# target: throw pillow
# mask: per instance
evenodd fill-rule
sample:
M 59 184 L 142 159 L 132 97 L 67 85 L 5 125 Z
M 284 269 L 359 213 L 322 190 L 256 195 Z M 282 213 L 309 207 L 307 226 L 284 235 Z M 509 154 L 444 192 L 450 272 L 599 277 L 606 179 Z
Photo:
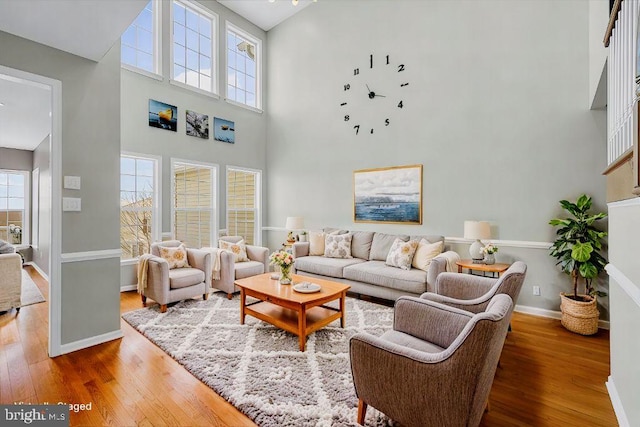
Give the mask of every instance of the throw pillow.
M 370 251 L 369 260 L 375 260 L 386 261 L 391 247 L 397 238 L 399 238 L 405 242 L 410 241 L 409 236 L 405 235 L 394 235 L 376 232 L 373 238 Z
M 351 247 L 352 235 L 351 233 L 337 235 L 331 234 L 325 236 L 325 247 L 324 256 L 330 258 L 352 258 L 351 253 Z
M 387 265 L 400 268 L 404 270 L 409 270 L 411 267 L 414 255 L 418 246 L 418 241 L 412 240 L 406 242 L 399 238 L 397 238 L 392 245 L 387 257 L 386 262 Z
M 412 265 L 415 268 L 422 270 L 427 271 L 433 258 L 434 258 L 442 252 L 444 248 L 444 244 L 441 240 L 435 243 L 429 243 L 426 239 L 422 239 L 418 245 L 417 249 L 413 258 Z
M 182 244 L 177 247 L 167 247 L 159 246 L 160 256 L 168 262 L 170 269 L 182 268 L 191 267 L 188 263 L 186 247 Z
M 219 248 L 233 253 L 235 257 L 235 263 L 241 262 L 245 262 L 249 261 L 246 250 L 246 246 L 244 238 L 236 243 L 229 242 L 224 240 L 219 240 Z
M 309 255 L 312 256 L 323 256 L 325 249 L 325 232 L 309 232 L 309 244 L 310 242 Z

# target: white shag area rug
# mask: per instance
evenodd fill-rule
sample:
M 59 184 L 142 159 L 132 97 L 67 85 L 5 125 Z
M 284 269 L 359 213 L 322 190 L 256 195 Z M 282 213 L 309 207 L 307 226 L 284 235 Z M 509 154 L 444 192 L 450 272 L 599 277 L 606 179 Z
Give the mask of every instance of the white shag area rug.
M 45 299 L 37 286 L 34 281 L 30 277 L 28 272 L 22 269 L 21 303 L 21 307 L 26 306 L 46 301 Z
M 157 305 L 123 314 L 122 318 L 180 363 L 190 372 L 245 414 L 260 426 L 356 426 L 357 402 L 351 373 L 349 353 L 349 338 L 356 333 L 363 331 L 379 335 L 392 327 L 394 309 L 349 297 L 346 302 L 346 328 L 342 329 L 338 320 L 309 336 L 305 352 L 298 351 L 298 337 L 247 315 L 245 325 L 240 325 L 240 302 L 237 294 L 232 301 L 215 293 L 206 301 L 192 299 L 177 303 L 162 315 Z M 367 412 L 367 426 L 384 426 L 392 423 L 385 415 L 371 407 Z

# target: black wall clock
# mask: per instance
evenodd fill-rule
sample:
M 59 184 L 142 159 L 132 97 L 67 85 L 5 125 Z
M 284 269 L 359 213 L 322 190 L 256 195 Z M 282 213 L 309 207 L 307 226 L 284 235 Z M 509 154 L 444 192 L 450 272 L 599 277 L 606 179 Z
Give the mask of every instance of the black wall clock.
M 390 126 L 396 111 L 401 111 L 405 106 L 402 94 L 410 83 L 405 80 L 405 64 L 394 61 L 391 55 L 378 56 L 370 53 L 367 63 L 353 69 L 352 73 L 342 87 L 342 100 L 340 104 L 343 113 L 342 119 L 356 135 L 363 134 L 373 134 L 378 129 Z

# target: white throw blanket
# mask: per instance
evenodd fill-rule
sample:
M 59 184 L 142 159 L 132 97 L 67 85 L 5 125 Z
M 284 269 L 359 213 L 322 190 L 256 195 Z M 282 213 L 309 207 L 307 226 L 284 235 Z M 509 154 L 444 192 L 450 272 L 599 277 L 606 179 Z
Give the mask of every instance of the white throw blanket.
M 148 270 L 148 261 L 154 256 L 150 254 L 144 254 L 139 257 L 138 262 L 138 269 L 137 274 L 138 282 L 137 287 L 138 293 L 143 293 L 144 289 L 146 289 L 148 276 L 147 274 Z
M 452 251 L 447 251 L 436 256 L 435 258 L 445 258 L 446 260 L 446 271 L 449 272 L 457 272 L 458 270 L 456 263 L 458 261 L 460 261 L 460 257 L 456 252 Z
M 221 253 L 226 251 L 218 248 L 210 247 L 202 247 L 201 250 L 209 252 L 212 254 L 212 276 L 213 280 L 220 280 L 221 262 Z

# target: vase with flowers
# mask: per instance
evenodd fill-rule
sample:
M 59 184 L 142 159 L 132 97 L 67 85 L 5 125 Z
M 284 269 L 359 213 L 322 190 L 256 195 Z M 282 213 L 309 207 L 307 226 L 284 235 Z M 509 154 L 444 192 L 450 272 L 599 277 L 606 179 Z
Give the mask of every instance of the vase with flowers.
M 270 264 L 276 266 L 280 268 L 280 280 L 279 278 L 281 284 L 291 284 L 293 262 L 294 262 L 292 254 L 291 254 L 284 250 L 278 250 L 280 251 L 273 252 L 270 256 Z
M 12 238 L 12 243 L 15 244 L 21 244 L 22 236 L 22 230 L 20 226 L 16 226 L 15 224 L 9 224 L 9 233 L 11 234 Z
M 495 262 L 495 256 L 494 254 L 498 251 L 498 247 L 492 244 L 492 243 L 488 243 L 490 244 L 485 245 L 481 250 L 484 255 L 483 263 L 489 265 L 494 264 Z

